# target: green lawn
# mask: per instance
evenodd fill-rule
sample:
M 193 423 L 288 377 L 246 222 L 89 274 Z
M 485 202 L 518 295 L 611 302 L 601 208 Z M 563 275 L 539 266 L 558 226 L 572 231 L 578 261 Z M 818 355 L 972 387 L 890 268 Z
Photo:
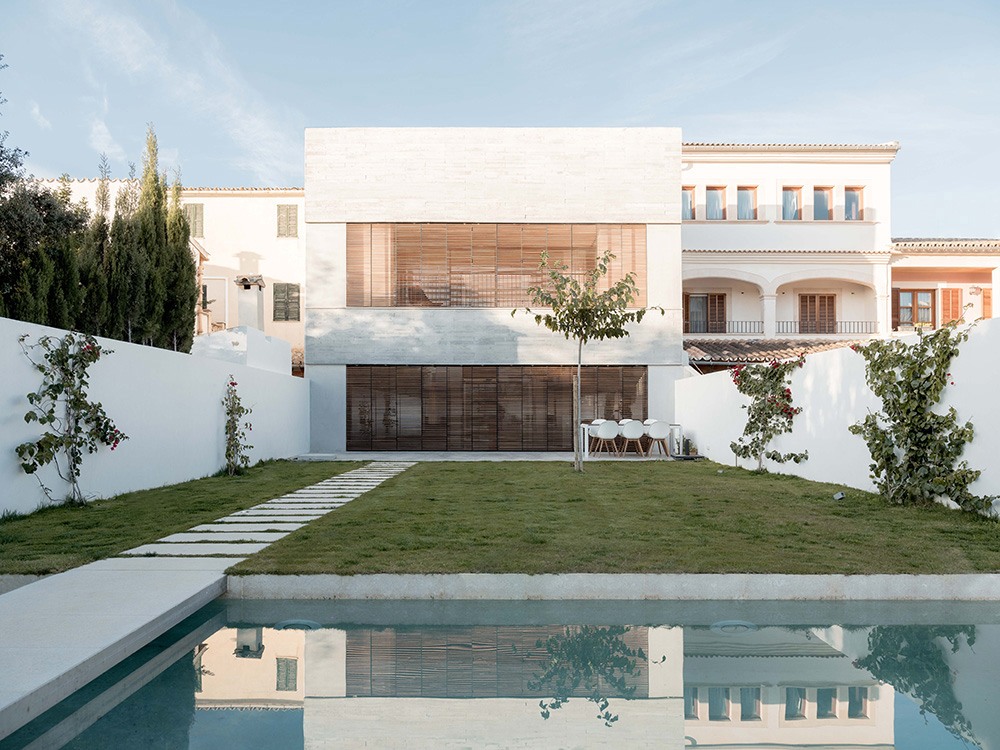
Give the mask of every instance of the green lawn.
M 593 462 L 582 475 L 575 475 L 567 464 L 519 462 L 420 463 L 375 490 L 311 524 L 234 567 L 232 572 L 293 574 L 436 573 L 481 572 L 510 573 L 600 572 L 717 573 L 948 573 L 1000 571 L 1000 525 L 941 507 L 921 508 L 890 506 L 875 495 L 779 475 L 760 475 L 708 462 Z M 831 495 L 845 489 L 847 498 L 838 502 Z
M 113 555 L 125 550 L 224 516 L 363 465 L 359 462 L 306 462 L 272 461 L 252 468 L 244 476 L 207 478 L 156 489 L 124 494 L 108 500 L 96 501 L 84 507 L 50 507 L 24 517 L 0 520 L 0 573 L 41 574 L 61 571 Z

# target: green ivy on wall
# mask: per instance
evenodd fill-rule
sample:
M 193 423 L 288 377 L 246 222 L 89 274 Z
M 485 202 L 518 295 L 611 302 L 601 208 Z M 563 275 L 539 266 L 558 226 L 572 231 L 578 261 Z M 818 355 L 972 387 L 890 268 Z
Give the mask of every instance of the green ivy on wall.
M 798 463 L 808 459 L 808 451 L 784 454 L 767 448 L 770 442 L 779 435 L 791 432 L 794 417 L 802 411 L 801 407 L 793 406 L 790 378 L 791 373 L 804 365 L 804 356 L 796 359 L 784 362 L 773 360 L 768 364 L 739 365 L 730 372 L 733 381 L 740 393 L 749 397 L 752 401 L 743 407 L 747 412 L 747 420 L 741 437 L 730 445 L 733 453 L 740 458 L 755 459 L 758 464 L 757 471 L 765 471 L 764 458 L 780 463 L 791 461 Z
M 903 505 L 929 505 L 941 499 L 949 499 L 966 511 L 985 513 L 990 511 L 994 496 L 975 496 L 968 488 L 982 474 L 960 459 L 966 445 L 973 440 L 974 430 L 971 420 L 960 425 L 956 410 L 951 406 L 944 414 L 934 410 L 946 385 L 955 385 L 950 370 L 952 361 L 959 353 L 959 346 L 968 339 L 968 329 L 961 331 L 954 321 L 929 334 L 917 331 L 917 341 L 910 343 L 901 339 L 874 340 L 862 346 L 851 347 L 866 360 L 866 380 L 873 393 L 881 400 L 882 410 L 868 414 L 865 419 L 849 427 L 850 432 L 863 438 L 871 456 L 870 473 L 879 493 L 892 503 Z

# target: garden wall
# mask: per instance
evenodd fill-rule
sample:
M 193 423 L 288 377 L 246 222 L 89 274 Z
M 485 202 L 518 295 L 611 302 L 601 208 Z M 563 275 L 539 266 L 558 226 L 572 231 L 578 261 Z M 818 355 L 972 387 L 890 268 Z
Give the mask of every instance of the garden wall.
M 235 377 L 243 404 L 252 408 L 251 463 L 266 458 L 289 457 L 309 452 L 309 384 L 307 380 L 237 364 L 100 338 L 101 345 L 115 351 L 92 366 L 89 394 L 130 438 L 112 452 L 107 448 L 85 457 L 80 486 L 87 496 L 106 497 L 128 491 L 161 486 L 213 474 L 225 465 L 223 397 L 230 373 Z M 0 511 L 31 512 L 45 499 L 34 476 L 23 474 L 14 447 L 42 434 L 38 424 L 25 424 L 23 417 L 29 406 L 25 396 L 39 386 L 40 376 L 23 354 L 17 339 L 27 333 L 32 343 L 43 335 L 62 336 L 61 330 L 0 318 Z M 64 495 L 63 486 L 51 466 L 42 470 L 43 479 L 56 497 Z
M 809 459 L 801 464 L 767 462 L 768 470 L 869 490 L 874 489 L 869 476 L 869 455 L 862 439 L 849 433 L 847 427 L 863 419 L 870 409 L 877 409 L 880 405 L 866 384 L 863 356 L 845 348 L 808 355 L 805 366 L 792 374 L 791 385 L 795 405 L 804 409 L 795 419 L 793 432 L 775 439 L 773 447 L 782 452 L 809 451 Z M 978 495 L 1000 494 L 1000 419 L 1000 401 L 995 374 L 1000 364 L 1000 320 L 983 320 L 976 325 L 951 366 L 955 385 L 946 387 L 941 402 L 942 410 L 954 405 L 961 421 L 972 420 L 976 437 L 963 454 L 971 467 L 984 473 L 970 489 Z M 727 371 L 677 381 L 675 385 L 676 419 L 700 453 L 722 464 L 734 465 L 737 461 L 729 446 L 742 433 L 746 413 L 740 406 L 748 401 L 738 393 Z M 739 465 L 755 469 L 755 462 L 740 459 Z

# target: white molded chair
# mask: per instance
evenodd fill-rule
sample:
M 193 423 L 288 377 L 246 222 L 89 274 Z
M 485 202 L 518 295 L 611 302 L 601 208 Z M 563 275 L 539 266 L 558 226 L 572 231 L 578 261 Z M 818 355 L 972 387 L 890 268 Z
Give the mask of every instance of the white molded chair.
M 619 425 L 612 421 L 603 421 L 596 426 L 596 432 L 589 432 L 590 435 L 595 438 L 595 445 L 594 452 L 598 453 L 605 449 L 608 452 L 617 452 L 616 443 L 616 439 L 619 433 Z
M 652 454 L 653 447 L 656 445 L 665 456 L 669 456 L 670 453 L 667 441 L 670 432 L 668 423 L 654 420 L 647 428 L 647 435 L 649 439 L 649 446 L 648 455 Z
M 642 444 L 642 439 L 645 434 L 645 426 L 637 420 L 628 420 L 619 424 L 619 434 L 622 439 L 622 443 L 619 455 L 624 455 L 627 451 L 630 444 L 634 443 L 637 454 L 643 456 L 645 453 Z

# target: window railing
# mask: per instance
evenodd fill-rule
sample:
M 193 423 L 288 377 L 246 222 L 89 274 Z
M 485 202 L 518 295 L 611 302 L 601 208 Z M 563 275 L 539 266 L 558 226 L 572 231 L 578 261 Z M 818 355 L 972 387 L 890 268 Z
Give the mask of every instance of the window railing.
M 751 321 L 737 320 L 721 321 L 689 320 L 684 322 L 684 334 L 714 334 L 747 335 L 763 333 L 763 321 Z
M 874 334 L 878 332 L 878 321 L 776 321 L 776 334 L 840 334 L 857 335 Z

